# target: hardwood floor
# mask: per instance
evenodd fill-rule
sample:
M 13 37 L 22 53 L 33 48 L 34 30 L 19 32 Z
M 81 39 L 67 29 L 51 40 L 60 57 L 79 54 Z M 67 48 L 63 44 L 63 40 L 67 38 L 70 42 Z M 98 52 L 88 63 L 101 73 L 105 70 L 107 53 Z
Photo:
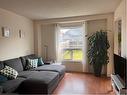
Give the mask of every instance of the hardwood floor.
M 95 76 L 91 74 L 75 73 L 66 73 L 64 78 L 61 81 L 56 89 L 53 94 L 58 95 L 115 95 L 110 91 L 112 91 L 111 82 L 109 78 L 103 77 L 95 77 Z

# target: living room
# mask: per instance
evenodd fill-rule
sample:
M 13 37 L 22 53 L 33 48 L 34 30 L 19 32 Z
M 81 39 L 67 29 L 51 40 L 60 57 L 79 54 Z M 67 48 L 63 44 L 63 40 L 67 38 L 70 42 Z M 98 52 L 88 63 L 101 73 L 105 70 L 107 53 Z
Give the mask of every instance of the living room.
M 115 66 L 114 54 L 118 55 L 122 58 L 127 59 L 127 36 L 127 0 L 95 0 L 91 1 L 85 0 L 53 0 L 55 1 L 47 0 L 10 0 L 0 0 L 0 63 L 8 66 L 13 67 L 13 62 L 14 64 L 18 63 L 11 60 L 12 59 L 19 58 L 18 61 L 19 63 L 23 64 L 22 68 L 17 68 L 19 64 L 13 68 L 19 72 L 17 76 L 22 77 L 21 82 L 21 86 L 9 88 L 5 85 L 0 92 L 8 93 L 35 94 L 58 94 L 56 95 L 65 94 L 65 95 L 72 94 L 82 95 L 91 94 L 114 94 L 115 92 L 111 85 L 111 74 L 115 73 Z M 100 76 L 92 74 L 94 71 L 92 66 L 89 61 L 88 54 L 88 50 L 90 50 L 89 39 L 93 34 L 97 33 L 97 31 L 101 32 L 102 31 L 106 33 L 107 40 L 105 40 L 109 43 L 109 47 L 106 50 L 106 57 L 108 57 L 107 63 L 102 66 L 102 70 Z M 42 62 L 46 65 L 36 68 L 35 67 L 35 71 L 28 70 L 28 72 L 33 72 L 33 75 L 29 73 L 25 74 L 25 76 L 19 76 L 21 71 L 25 72 L 26 67 L 24 67 L 24 59 L 28 59 L 26 58 L 33 59 L 41 58 L 41 62 Z M 43 76 L 39 78 L 41 83 L 37 82 L 37 83 L 30 80 L 32 77 L 36 79 L 38 73 Z M 52 86 L 48 88 L 49 84 L 39 85 L 43 83 L 40 78 L 47 83 L 54 80 Z M 46 75 L 49 80 L 48 82 L 42 78 Z M 18 89 L 19 92 L 15 92 L 14 89 Z M 27 75 L 29 76 L 27 81 L 26 79 Z M 126 80 L 126 74 L 123 79 Z M 35 87 L 30 85 L 34 83 Z M 1 71 L 4 67 L 0 67 Z M 96 88 L 92 88 L 94 84 Z M 36 55 L 30 55 L 34 53 Z M 126 73 L 126 67 L 124 71 Z M 32 89 L 26 89 L 30 87 Z M 98 46 L 103 46 L 102 44 Z M 7 81 L 12 81 L 11 79 Z M 13 90 L 9 90 L 13 88 Z

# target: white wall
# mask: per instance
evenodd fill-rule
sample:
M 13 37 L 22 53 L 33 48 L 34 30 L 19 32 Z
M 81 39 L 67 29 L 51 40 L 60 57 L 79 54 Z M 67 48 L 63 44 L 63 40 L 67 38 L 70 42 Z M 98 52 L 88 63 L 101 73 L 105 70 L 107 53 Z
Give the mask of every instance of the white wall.
M 126 41 L 127 43 L 126 38 L 126 0 L 122 0 L 120 4 L 115 11 L 114 18 L 115 23 L 119 20 L 122 20 L 122 33 L 121 31 L 122 37 L 121 51 L 121 54 L 124 58 L 126 55 L 126 51 L 125 53 L 126 49 Z M 118 31 L 116 31 L 118 30 L 114 31 L 114 51 L 117 55 L 118 53 Z M 115 24 L 115 28 L 115 30 L 117 26 Z
M 88 33 L 87 31 L 88 36 L 89 36 L 96 32 L 96 31 L 103 30 L 107 30 L 107 20 L 105 19 L 102 19 L 98 20 L 93 20 L 87 21 L 87 27 Z
M 0 57 L 0 61 L 3 60 L 14 58 L 18 58 L 17 57 L 29 54 L 34 53 L 34 44 L 33 27 L 33 21 L 24 17 L 11 12 L 7 11 L 3 9 L 0 9 Z M 2 27 L 6 27 L 10 28 L 10 37 L 8 38 L 2 36 L 2 29 L 1 29 Z M 24 32 L 24 37 L 22 38 L 19 37 L 19 30 L 22 30 L 23 34 Z
M 46 59 L 46 55 L 47 54 L 47 57 L 49 59 L 56 60 L 56 46 L 55 41 L 56 43 L 55 36 L 55 24 L 49 24 L 45 25 L 40 26 L 42 27 L 41 32 L 41 36 L 42 50 L 42 55 L 43 59 Z M 46 53 L 46 48 L 47 48 L 47 52 L 48 53 Z M 44 46 L 48 46 L 46 47 Z

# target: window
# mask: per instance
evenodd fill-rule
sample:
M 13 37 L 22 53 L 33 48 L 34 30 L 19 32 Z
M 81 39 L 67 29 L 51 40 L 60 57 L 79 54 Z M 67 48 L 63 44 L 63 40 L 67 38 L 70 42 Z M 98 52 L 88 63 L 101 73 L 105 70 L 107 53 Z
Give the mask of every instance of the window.
M 83 28 L 81 27 L 62 27 L 61 29 L 60 27 L 59 40 L 59 48 L 62 52 L 61 53 L 63 62 L 64 61 L 82 61 L 83 55 L 83 49 L 82 51 L 83 45 Z

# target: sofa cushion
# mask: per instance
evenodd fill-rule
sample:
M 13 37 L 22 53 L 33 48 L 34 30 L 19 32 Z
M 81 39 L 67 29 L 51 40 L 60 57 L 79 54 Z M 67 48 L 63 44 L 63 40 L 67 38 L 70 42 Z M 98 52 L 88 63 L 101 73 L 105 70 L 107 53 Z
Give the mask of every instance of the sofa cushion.
M 0 69 L 0 73 L 10 79 L 16 79 L 18 74 L 18 72 L 14 69 L 8 66 L 4 66 L 6 67 L 1 70 Z
M 20 71 L 18 77 L 28 78 L 29 76 L 30 75 L 35 72 L 37 71 L 22 71 L 21 73 Z
M 65 73 L 65 66 L 61 65 L 45 65 L 41 66 L 37 68 L 32 69 L 34 72 L 34 70 L 37 71 L 50 71 L 59 72 L 60 76 L 61 75 Z
M 17 71 L 19 72 L 24 70 L 23 69 L 22 63 L 20 58 L 14 58 L 16 59 L 12 59 L 4 61 L 5 65 L 7 65 L 11 67 Z
M 27 94 L 25 93 L 33 94 L 37 94 L 44 93 L 42 94 L 50 93 L 55 89 L 58 83 L 59 79 L 59 74 L 57 72 L 45 71 L 35 71 L 33 72 L 29 75 L 28 75 L 26 80 L 22 82 L 21 86 L 20 87 L 20 93 Z
M 17 79 L 6 81 L 5 83 L 1 84 L 2 89 L 3 87 L 3 91 L 4 93 L 8 93 L 15 92 L 18 88 L 19 86 L 22 82 L 23 80 L 24 82 L 25 78 L 17 78 Z
M 29 78 L 31 78 L 38 75 L 35 75 L 41 73 L 45 79 L 47 73 L 47 75 L 51 74 L 55 74 L 53 73 L 57 74 L 55 73 L 59 74 L 57 72 L 47 71 L 22 71 L 21 73 L 20 71 L 18 77 Z M 40 75 L 39 74 L 39 76 L 40 76 Z
M 23 67 L 24 71 L 25 69 L 26 63 L 26 59 L 28 59 L 28 57 L 27 56 L 24 56 L 20 57 Z
M 37 55 L 33 54 L 26 56 L 31 59 L 37 59 L 39 57 Z

